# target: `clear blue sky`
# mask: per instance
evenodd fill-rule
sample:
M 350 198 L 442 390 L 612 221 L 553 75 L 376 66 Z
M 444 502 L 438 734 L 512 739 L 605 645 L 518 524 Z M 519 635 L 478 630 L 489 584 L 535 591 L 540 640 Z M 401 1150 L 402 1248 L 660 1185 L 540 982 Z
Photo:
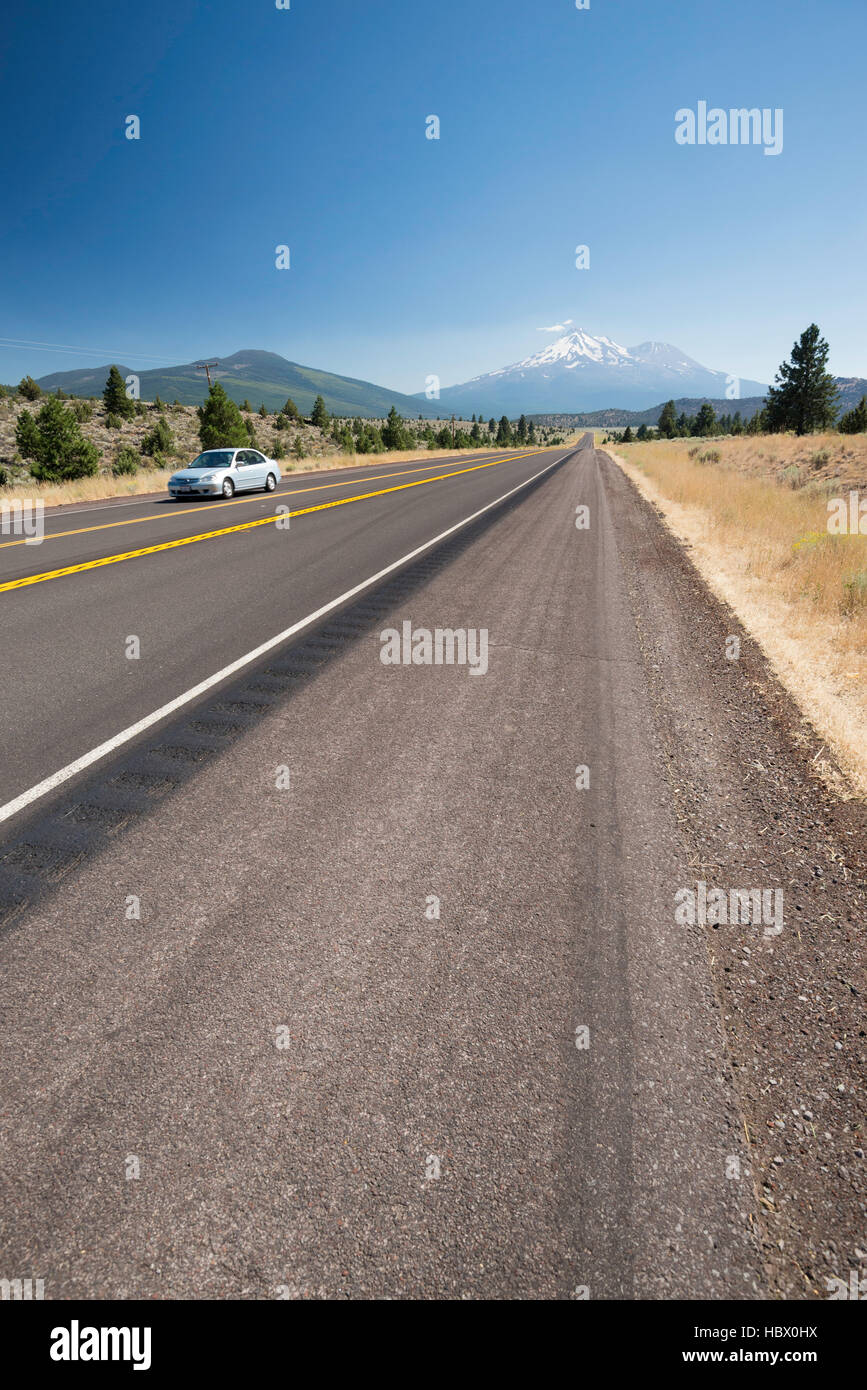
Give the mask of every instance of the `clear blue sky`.
M 799 332 L 815 319 L 831 343 L 834 372 L 867 376 L 867 183 L 864 176 L 866 0 L 592 0 L 589 12 L 566 0 L 295 0 L 285 12 L 268 0 L 159 0 L 143 5 L 48 0 L 39 6 L 14 6 L 3 21 L 0 91 L 4 138 L 0 381 L 114 359 L 139 368 L 253 347 L 406 391 L 422 390 L 430 372 L 447 385 L 526 356 L 549 340 L 538 328 L 566 320 L 629 345 L 652 337 L 675 343 L 706 365 L 767 381 Z M 784 152 L 769 158 L 759 148 L 678 146 L 673 113 L 704 99 L 711 105 L 784 108 Z M 91 353 L 7 345 L 11 339 L 95 350 Z M 591 246 L 590 271 L 573 267 L 577 243 Z M 291 246 L 291 270 L 274 268 L 275 246 Z M 141 140 L 123 137 L 128 114 L 141 117 Z M 440 116 L 441 140 L 425 139 L 425 117 Z

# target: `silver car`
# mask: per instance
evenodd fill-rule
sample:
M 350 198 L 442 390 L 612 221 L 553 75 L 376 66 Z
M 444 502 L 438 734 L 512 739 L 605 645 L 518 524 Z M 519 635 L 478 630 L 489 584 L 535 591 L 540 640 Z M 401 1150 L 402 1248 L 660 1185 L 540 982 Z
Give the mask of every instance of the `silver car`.
M 261 489 L 267 492 L 273 491 L 282 477 L 279 465 L 253 448 L 226 448 L 205 451 L 186 467 L 172 475 L 168 481 L 168 491 L 173 498 L 220 494 L 228 498 L 241 491 Z

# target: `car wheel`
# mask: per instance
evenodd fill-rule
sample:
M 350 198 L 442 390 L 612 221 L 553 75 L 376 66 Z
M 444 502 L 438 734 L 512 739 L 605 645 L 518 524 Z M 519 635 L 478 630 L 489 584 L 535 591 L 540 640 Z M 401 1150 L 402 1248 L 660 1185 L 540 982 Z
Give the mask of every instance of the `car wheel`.
M 227 478 L 223 481 L 222 488 L 222 495 L 227 498 L 230 498 L 234 495 L 235 489 L 234 485 L 231 479 Z
M 276 477 L 271 473 L 269 473 L 266 480 L 265 489 L 268 492 L 273 492 L 276 487 Z

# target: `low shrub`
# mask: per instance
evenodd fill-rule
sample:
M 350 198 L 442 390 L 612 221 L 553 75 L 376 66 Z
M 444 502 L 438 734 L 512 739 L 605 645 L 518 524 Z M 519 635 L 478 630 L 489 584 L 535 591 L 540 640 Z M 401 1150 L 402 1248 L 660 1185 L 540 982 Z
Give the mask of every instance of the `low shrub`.
M 148 456 L 153 456 L 160 454 L 170 453 L 174 446 L 174 437 L 171 429 L 164 417 L 160 415 L 153 429 L 146 434 L 141 444 L 141 454 Z
M 120 448 L 112 466 L 113 476 L 136 475 L 139 469 L 139 462 L 137 454 L 131 446 L 125 445 Z
M 846 578 L 843 584 L 844 594 L 840 609 L 845 616 L 851 616 L 867 610 L 867 569 L 856 573 Z

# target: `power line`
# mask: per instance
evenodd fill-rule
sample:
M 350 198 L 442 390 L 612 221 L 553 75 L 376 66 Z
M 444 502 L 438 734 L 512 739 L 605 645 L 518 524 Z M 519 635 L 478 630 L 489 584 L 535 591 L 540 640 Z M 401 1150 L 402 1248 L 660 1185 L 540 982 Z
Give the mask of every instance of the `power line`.
M 219 360 L 210 362 L 196 363 L 196 369 L 199 370 L 203 369 L 206 371 L 209 391 L 211 387 L 210 368 L 215 367 L 219 365 Z
M 0 350 L 6 348 L 18 350 L 24 348 L 32 350 L 73 352 L 106 357 L 116 357 L 122 360 L 127 356 L 126 352 L 118 352 L 106 349 L 94 349 L 78 345 L 70 345 L 47 343 L 0 337 Z M 168 357 L 156 357 L 152 355 L 138 353 L 134 351 L 131 356 L 145 360 L 174 365 L 175 359 Z

